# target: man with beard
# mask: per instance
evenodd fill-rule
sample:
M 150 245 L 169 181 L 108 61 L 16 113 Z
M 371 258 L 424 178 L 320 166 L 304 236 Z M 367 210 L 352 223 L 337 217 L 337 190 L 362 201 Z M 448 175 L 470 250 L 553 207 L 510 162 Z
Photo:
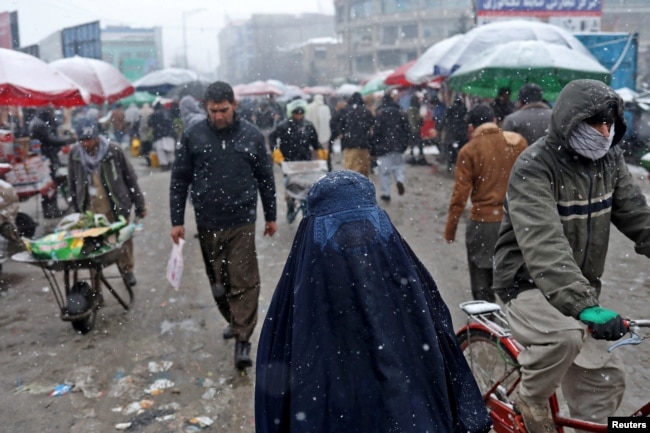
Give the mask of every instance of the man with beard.
M 207 119 L 199 122 L 184 131 L 177 149 L 172 171 L 170 188 L 171 236 L 174 244 L 185 238 L 184 214 L 190 185 L 201 250 L 214 299 L 222 315 L 229 324 L 222 335 L 226 339 L 236 338 L 235 365 L 239 371 L 252 366 L 250 338 L 257 323 L 258 300 L 260 289 L 260 279 L 255 242 L 255 223 L 257 211 L 258 190 L 263 204 L 265 221 L 264 235 L 272 236 L 277 231 L 275 187 L 271 160 L 266 150 L 263 136 L 256 127 L 236 114 L 237 103 L 232 87 L 224 82 L 216 81 L 209 86 L 204 97 Z

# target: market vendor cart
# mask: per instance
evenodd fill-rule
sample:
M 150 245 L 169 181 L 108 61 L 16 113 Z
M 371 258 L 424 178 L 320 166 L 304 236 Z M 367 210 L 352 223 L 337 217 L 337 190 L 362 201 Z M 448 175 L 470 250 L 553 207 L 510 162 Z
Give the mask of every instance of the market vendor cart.
M 292 223 L 301 211 L 304 217 L 307 210 L 307 194 L 311 186 L 327 174 L 328 170 L 326 161 L 322 160 L 310 160 L 306 161 L 282 161 L 281 166 L 284 175 L 285 197 L 287 204 L 287 219 L 288 223 Z
M 118 291 L 116 285 L 112 285 L 104 274 L 104 268 L 116 264 L 122 252 L 125 239 L 121 242 L 113 244 L 96 252 L 88 254 L 81 258 L 63 260 L 45 259 L 36 259 L 28 250 L 13 255 L 12 259 L 17 262 L 27 263 L 41 268 L 51 288 L 61 313 L 61 320 L 72 322 L 72 327 L 78 332 L 85 334 L 93 329 L 97 310 L 105 305 L 102 291 L 104 287 L 110 292 L 125 310 L 129 310 L 133 300 L 133 292 L 125 279 L 121 276 L 125 289 Z M 55 273 L 63 271 L 63 288 L 59 283 Z M 87 271 L 89 275 L 88 282 L 80 278 L 81 271 Z

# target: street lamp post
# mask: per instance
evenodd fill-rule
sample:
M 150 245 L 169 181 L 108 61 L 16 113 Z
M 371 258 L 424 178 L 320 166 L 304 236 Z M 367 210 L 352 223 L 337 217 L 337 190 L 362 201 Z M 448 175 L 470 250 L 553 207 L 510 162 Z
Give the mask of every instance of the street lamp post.
M 182 11 L 182 24 L 183 40 L 183 44 L 184 54 L 183 52 L 184 60 L 184 69 L 188 69 L 187 41 L 186 28 L 186 17 L 195 13 L 200 12 L 206 10 L 205 8 L 201 8 L 188 11 Z

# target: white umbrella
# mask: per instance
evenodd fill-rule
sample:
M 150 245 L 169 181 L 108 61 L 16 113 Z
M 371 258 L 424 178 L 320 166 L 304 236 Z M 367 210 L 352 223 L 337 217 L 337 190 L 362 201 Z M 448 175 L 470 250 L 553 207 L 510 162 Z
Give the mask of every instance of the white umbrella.
M 89 94 L 91 103 L 102 104 L 105 102 L 111 103 L 128 96 L 134 93 L 134 88 L 126 78 L 119 70 L 109 63 L 98 59 L 75 56 L 74 57 L 59 59 L 49 63 L 50 65 L 64 74 Z
M 565 46 L 586 56 L 595 59 L 586 47 L 574 36 L 569 32 L 557 26 L 536 21 L 515 20 L 500 21 L 476 27 L 465 34 L 448 47 L 447 52 L 443 55 L 436 65 L 438 69 L 438 75 L 447 76 L 471 59 L 497 45 L 513 41 L 536 40 Z
M 265 81 L 258 80 L 253 82 L 244 84 L 235 85 L 233 88 L 234 93 L 237 98 L 258 96 L 263 96 L 271 94 L 276 95 L 282 95 L 283 93 L 282 89 L 277 86 Z
M 35 106 L 43 106 L 51 104 L 68 107 L 87 105 L 88 94 L 64 74 L 36 57 L 20 52 L 3 48 L 0 48 L 0 105 Z
M 179 68 L 167 68 L 152 72 L 132 83 L 136 90 L 141 91 L 145 91 L 156 94 L 166 94 L 172 89 L 177 86 L 190 83 L 199 80 L 199 76 L 191 70 Z
M 405 73 L 405 76 L 408 81 L 414 84 L 421 84 L 433 80 L 438 74 L 436 74 L 435 68 L 440 62 L 444 55 L 448 53 L 450 48 L 465 35 L 459 34 L 445 39 L 436 43 L 428 48 Z
M 609 83 L 611 76 L 608 70 L 592 57 L 558 44 L 530 40 L 526 41 L 512 41 L 494 46 L 468 61 L 455 71 L 447 80 L 449 87 L 467 94 L 484 97 L 496 97 L 499 88 L 507 87 L 515 94 L 524 83 L 533 82 L 542 87 L 545 99 L 554 100 L 565 85 L 576 79 L 589 78 Z
M 340 96 L 350 96 L 354 93 L 356 92 L 360 92 L 361 88 L 361 86 L 357 85 L 356 84 L 344 83 L 336 89 L 336 94 Z

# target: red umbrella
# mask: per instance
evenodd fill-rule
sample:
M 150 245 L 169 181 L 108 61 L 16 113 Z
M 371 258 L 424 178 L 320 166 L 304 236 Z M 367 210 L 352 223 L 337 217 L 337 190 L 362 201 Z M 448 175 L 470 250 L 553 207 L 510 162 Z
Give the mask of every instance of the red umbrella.
M 281 89 L 274 85 L 265 81 L 255 81 L 247 84 L 243 84 L 237 85 L 233 87 L 234 92 L 237 97 L 256 96 L 260 96 L 272 94 L 277 95 L 281 95 L 284 93 Z
M 84 99 L 83 91 L 66 76 L 38 58 L 21 52 L 0 48 L 0 105 L 31 106 L 43 106 L 51 104 L 57 106 L 68 107 L 85 105 L 88 103 Z
M 408 87 L 414 84 L 406 79 L 405 75 L 408 70 L 416 63 L 417 59 L 409 62 L 401 66 L 396 69 L 389 75 L 388 75 L 384 81 L 384 84 L 388 86 L 392 86 L 394 85 L 402 87 Z
M 91 103 L 102 104 L 105 102 L 112 103 L 120 99 L 133 94 L 135 90 L 133 86 L 119 70 L 109 63 L 101 60 L 75 56 L 73 57 L 56 60 L 50 63 L 51 66 L 63 73 L 89 94 Z

